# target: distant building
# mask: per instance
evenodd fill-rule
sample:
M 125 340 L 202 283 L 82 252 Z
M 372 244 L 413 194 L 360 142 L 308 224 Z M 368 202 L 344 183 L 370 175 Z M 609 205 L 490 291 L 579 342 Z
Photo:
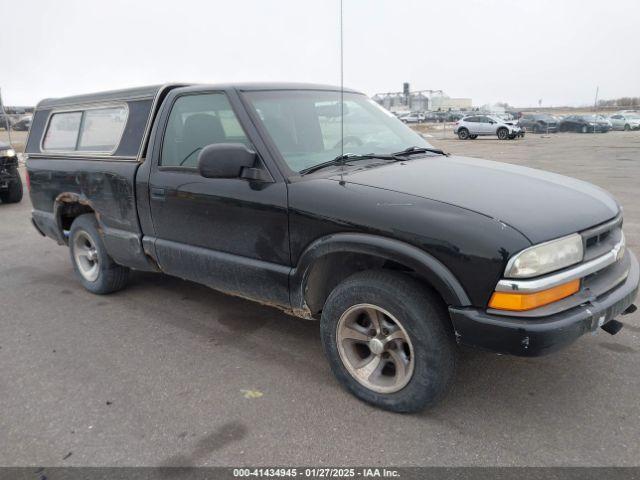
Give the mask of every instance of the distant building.
M 436 95 L 431 97 L 431 109 L 434 110 L 448 111 L 449 110 L 468 110 L 472 109 L 472 98 L 453 98 L 446 95 L 440 96 Z
M 393 112 L 410 111 L 425 111 L 471 109 L 472 107 L 472 102 L 470 98 L 452 98 L 446 95 L 440 90 L 430 90 L 410 91 L 408 83 L 404 83 L 402 92 L 397 92 L 377 93 L 371 98 L 375 101 L 388 110 Z
M 4 110 L 6 114 L 14 115 L 18 115 L 31 114 L 34 112 L 34 107 L 30 106 L 4 106 Z
M 388 93 L 379 93 L 373 96 L 373 100 L 375 101 L 388 110 L 393 112 L 400 111 L 421 111 L 429 109 L 429 97 L 422 92 L 411 92 L 408 95 L 402 92 L 390 92 Z
M 502 105 L 496 104 L 486 104 L 481 107 L 480 108 L 481 111 L 489 113 L 498 114 L 503 114 L 506 112 L 506 108 Z

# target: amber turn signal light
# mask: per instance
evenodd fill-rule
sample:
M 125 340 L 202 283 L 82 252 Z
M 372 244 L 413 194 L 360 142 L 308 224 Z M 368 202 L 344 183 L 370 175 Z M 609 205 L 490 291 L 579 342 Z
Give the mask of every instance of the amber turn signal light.
M 557 301 L 567 297 L 579 291 L 580 287 L 580 280 L 576 279 L 567 283 L 542 291 L 531 293 L 503 292 L 494 292 L 489 303 L 490 308 L 502 310 L 523 311 L 534 309 Z

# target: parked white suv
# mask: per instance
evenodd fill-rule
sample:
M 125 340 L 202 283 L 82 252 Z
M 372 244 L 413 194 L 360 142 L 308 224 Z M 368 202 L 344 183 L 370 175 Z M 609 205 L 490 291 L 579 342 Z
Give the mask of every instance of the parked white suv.
M 609 117 L 609 121 L 611 122 L 613 130 L 623 130 L 627 131 L 640 129 L 640 114 L 636 113 L 625 113 L 623 114 L 615 114 Z
M 426 116 L 421 112 L 410 112 L 410 113 L 403 115 L 399 118 L 402 122 L 407 123 L 421 123 L 425 121 L 426 120 Z
M 513 139 L 517 137 L 524 136 L 524 131 L 517 123 L 517 121 L 506 121 L 495 116 L 485 115 L 471 115 L 463 118 L 459 121 L 455 123 L 454 132 L 461 140 L 474 139 L 481 135 L 496 135 L 500 140 Z

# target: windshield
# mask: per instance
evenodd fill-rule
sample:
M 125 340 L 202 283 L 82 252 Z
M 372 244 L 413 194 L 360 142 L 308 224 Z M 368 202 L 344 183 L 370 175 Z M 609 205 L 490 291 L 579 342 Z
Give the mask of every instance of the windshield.
M 422 137 L 406 126 L 392 114 L 384 109 L 364 95 L 345 92 L 343 108 L 340 108 L 340 93 L 332 91 L 308 91 L 284 90 L 247 92 L 246 96 L 256 111 L 276 146 L 290 168 L 297 172 L 333 159 L 343 153 L 360 155 L 398 152 L 412 146 L 432 148 Z M 345 114 L 342 125 L 341 113 Z

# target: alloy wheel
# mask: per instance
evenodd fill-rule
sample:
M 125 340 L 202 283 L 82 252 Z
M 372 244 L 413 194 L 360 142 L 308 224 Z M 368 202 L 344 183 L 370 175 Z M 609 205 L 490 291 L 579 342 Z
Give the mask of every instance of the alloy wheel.
M 351 307 L 342 314 L 338 322 L 336 336 L 338 351 L 343 364 L 351 376 L 362 385 L 373 391 L 381 393 L 394 393 L 406 386 L 413 374 L 415 361 L 413 348 L 408 333 L 397 319 L 383 308 L 370 304 L 359 304 Z
M 99 259 L 97 249 L 89 234 L 84 231 L 79 231 L 76 235 L 73 241 L 73 247 L 74 259 L 81 275 L 88 281 L 93 282 L 98 278 L 99 272 Z

